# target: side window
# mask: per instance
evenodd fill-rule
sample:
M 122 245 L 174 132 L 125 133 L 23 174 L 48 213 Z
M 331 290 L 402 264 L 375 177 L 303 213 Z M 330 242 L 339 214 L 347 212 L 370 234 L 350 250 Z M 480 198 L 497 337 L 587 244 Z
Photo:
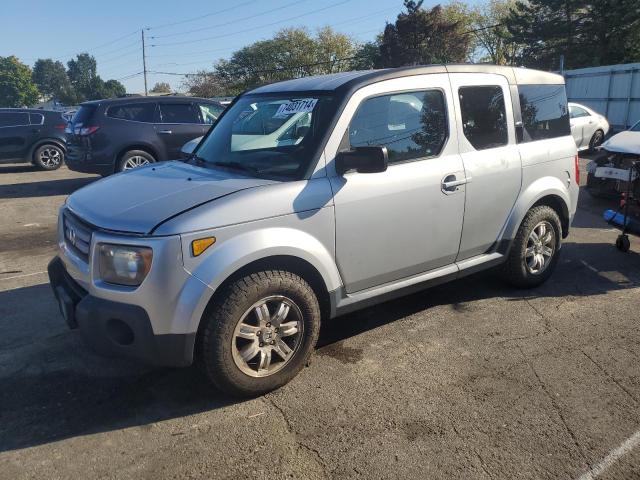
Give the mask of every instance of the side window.
M 177 124 L 184 123 L 200 123 L 192 104 L 188 103 L 181 104 L 179 103 L 160 103 L 161 123 Z
M 4 113 L 0 113 L 0 127 L 4 127 L 19 126 L 29 125 L 29 114 L 20 112 L 8 112 Z
M 466 138 L 477 151 L 507 145 L 508 141 L 508 135 L 505 104 L 503 92 L 501 86 L 469 86 L 459 88 L 458 92 L 460 101 L 463 131 Z
M 521 112 L 524 130 L 523 141 L 526 142 L 570 135 L 569 112 L 564 85 L 518 85 Z M 579 109 L 588 114 L 584 109 Z
M 153 122 L 155 107 L 155 103 L 145 102 L 146 103 L 141 103 L 119 104 L 110 106 L 107 111 L 106 115 L 112 118 L 149 123 Z
M 590 114 L 584 109 L 580 107 L 576 106 L 569 106 L 570 118 L 574 118 L 590 116 Z
M 30 113 L 29 116 L 31 125 L 40 125 L 44 124 L 44 115 L 42 114 L 34 113 Z
M 198 104 L 200 112 L 201 119 L 201 123 L 206 124 L 213 124 L 217 119 L 224 109 L 225 108 L 212 104 Z
M 366 100 L 360 105 L 349 126 L 348 133 L 350 147 L 367 146 L 387 146 L 390 163 L 440 155 L 448 135 L 446 106 L 443 92 L 439 90 L 426 90 L 373 97 Z

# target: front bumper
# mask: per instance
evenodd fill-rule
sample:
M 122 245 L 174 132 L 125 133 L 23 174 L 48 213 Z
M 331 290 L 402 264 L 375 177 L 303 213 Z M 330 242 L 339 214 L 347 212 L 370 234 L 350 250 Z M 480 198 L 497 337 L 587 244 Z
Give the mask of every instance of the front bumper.
M 84 341 L 97 353 L 108 356 L 135 358 L 149 364 L 159 366 L 186 366 L 192 363 L 196 333 L 176 334 L 154 334 L 150 318 L 146 310 L 140 306 L 99 298 L 91 295 L 85 290 L 68 274 L 60 257 L 56 257 L 48 264 L 48 272 L 52 288 L 62 314 L 70 328 L 79 328 Z

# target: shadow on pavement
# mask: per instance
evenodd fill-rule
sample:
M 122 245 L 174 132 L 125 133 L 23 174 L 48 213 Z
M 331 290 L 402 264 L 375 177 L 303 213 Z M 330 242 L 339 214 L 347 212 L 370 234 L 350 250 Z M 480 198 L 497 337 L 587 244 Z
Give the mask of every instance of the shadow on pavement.
M 13 198 L 24 198 L 66 195 L 73 193 L 76 190 L 98 179 L 100 177 L 80 177 L 82 178 L 60 179 L 48 180 L 25 183 L 20 183 L 4 185 L 0 185 L 0 198 L 6 199 Z

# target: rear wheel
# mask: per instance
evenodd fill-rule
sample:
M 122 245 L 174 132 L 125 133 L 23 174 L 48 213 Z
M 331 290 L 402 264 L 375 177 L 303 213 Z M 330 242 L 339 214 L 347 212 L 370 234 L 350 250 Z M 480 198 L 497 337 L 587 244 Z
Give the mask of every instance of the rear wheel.
M 599 129 L 593 134 L 593 135 L 589 143 L 589 149 L 592 150 L 599 146 L 603 143 L 604 137 L 605 136 L 603 131 Z
M 39 147 L 34 154 L 34 164 L 40 169 L 49 171 L 58 169 L 64 161 L 64 150 L 58 146 L 53 144 L 47 144 Z
M 263 271 L 246 276 L 227 286 L 205 315 L 199 334 L 198 347 L 198 360 L 210 380 L 220 389 L 235 396 L 256 396 L 280 387 L 294 378 L 308 361 L 318 336 L 320 323 L 320 308 L 313 290 L 304 279 L 288 271 Z
M 122 155 L 118 165 L 118 171 L 120 172 L 137 168 L 147 165 L 156 161 L 154 157 L 146 151 L 140 150 L 131 150 Z
M 529 288 L 540 285 L 550 277 L 557 264 L 562 232 L 560 220 L 556 212 L 550 207 L 542 205 L 533 208 L 528 212 L 523 221 L 514 240 L 508 259 L 504 267 L 505 278 L 511 283 L 518 287 Z

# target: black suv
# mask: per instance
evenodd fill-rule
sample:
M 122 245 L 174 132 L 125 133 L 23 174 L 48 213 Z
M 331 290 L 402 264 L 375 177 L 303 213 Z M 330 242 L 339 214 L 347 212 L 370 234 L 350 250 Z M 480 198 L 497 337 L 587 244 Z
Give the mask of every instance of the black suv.
M 66 149 L 64 131 L 67 123 L 60 112 L 32 109 L 9 109 L 1 108 L 0 113 L 0 163 L 31 163 L 44 170 L 54 170 L 60 167 L 64 161 Z
M 154 162 L 181 158 L 180 148 L 187 142 L 206 133 L 224 109 L 220 103 L 203 98 L 163 96 L 164 97 L 133 97 L 86 102 L 81 105 L 66 129 L 68 150 L 67 164 L 70 169 L 81 172 L 96 173 L 105 176 Z

